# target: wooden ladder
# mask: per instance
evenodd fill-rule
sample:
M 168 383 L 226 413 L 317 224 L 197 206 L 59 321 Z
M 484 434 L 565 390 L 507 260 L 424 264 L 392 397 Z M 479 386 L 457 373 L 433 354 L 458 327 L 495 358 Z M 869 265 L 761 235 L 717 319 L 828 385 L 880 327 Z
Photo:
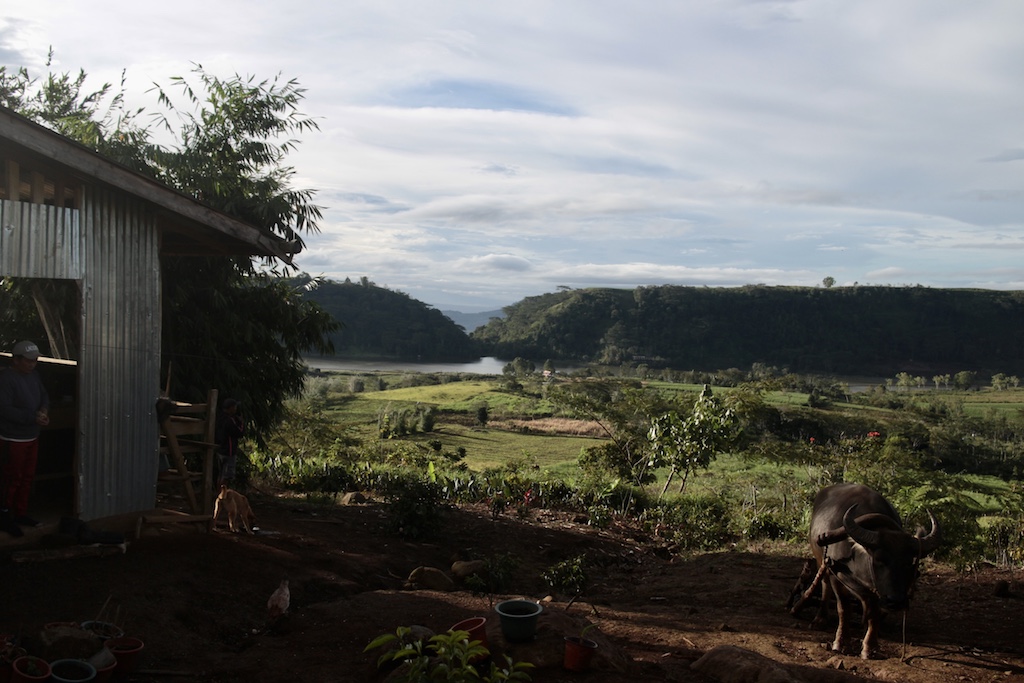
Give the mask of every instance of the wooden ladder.
M 159 482 L 179 482 L 184 490 L 190 513 L 165 510 L 158 514 L 142 516 L 139 523 L 150 523 L 193 522 L 205 525 L 208 530 L 213 524 L 213 466 L 216 453 L 215 436 L 218 390 L 210 389 L 206 403 L 193 404 L 178 402 L 163 397 L 157 401 L 157 411 L 161 435 L 160 451 L 167 456 L 172 468 L 159 474 Z M 201 454 L 202 472 L 191 472 L 187 468 L 186 454 Z M 201 495 L 197 495 L 193 482 L 201 482 Z

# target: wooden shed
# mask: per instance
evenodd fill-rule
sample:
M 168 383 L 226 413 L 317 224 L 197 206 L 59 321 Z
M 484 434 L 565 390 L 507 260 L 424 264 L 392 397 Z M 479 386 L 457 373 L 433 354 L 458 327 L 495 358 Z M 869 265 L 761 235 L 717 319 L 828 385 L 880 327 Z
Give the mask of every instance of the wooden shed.
M 50 488 L 48 514 L 92 519 L 150 509 L 155 505 L 160 437 L 155 405 L 161 390 L 161 255 L 227 255 L 273 256 L 289 261 L 299 245 L 218 212 L 192 198 L 111 161 L 80 145 L 0 106 L 0 276 L 75 283 L 80 295 L 78 349 L 68 349 L 63 359 L 46 358 L 47 339 L 36 339 L 44 353 L 39 365 L 51 397 L 53 424 L 43 433 L 36 489 Z

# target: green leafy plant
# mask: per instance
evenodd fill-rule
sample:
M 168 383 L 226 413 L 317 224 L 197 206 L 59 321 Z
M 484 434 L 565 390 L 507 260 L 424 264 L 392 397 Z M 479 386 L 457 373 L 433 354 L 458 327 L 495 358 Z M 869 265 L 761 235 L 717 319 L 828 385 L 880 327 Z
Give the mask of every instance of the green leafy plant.
M 574 601 L 585 589 L 588 582 L 588 577 L 585 569 L 586 561 L 585 553 L 573 558 L 556 563 L 543 572 L 542 576 L 552 589 L 572 595 Z
M 504 681 L 532 681 L 527 671 L 534 666 L 526 662 L 514 662 L 511 657 L 504 655 L 502 663 L 491 661 L 486 671 L 481 672 L 471 662 L 489 653 L 479 640 L 470 640 L 469 632 L 458 630 L 432 636 L 425 644 L 422 639 L 410 640 L 412 629 L 408 627 L 398 627 L 395 633 L 378 636 L 364 648 L 365 652 L 388 646 L 393 646 L 378 657 L 378 668 L 392 662 L 403 664 L 389 679 L 398 683 L 418 683 L 436 681 L 455 683 L 474 681 L 497 683 Z
M 475 574 L 466 579 L 465 584 L 474 594 L 486 594 L 491 602 L 494 594 L 506 591 L 519 565 L 517 558 L 510 554 L 502 554 L 485 559 L 485 569 L 479 574 Z

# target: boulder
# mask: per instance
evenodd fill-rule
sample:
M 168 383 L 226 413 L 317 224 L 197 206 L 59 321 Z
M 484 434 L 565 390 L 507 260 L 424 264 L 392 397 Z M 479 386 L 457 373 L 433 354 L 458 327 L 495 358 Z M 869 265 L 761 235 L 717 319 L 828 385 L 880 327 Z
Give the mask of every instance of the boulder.
M 451 573 L 456 582 L 461 582 L 470 577 L 476 575 L 482 578 L 486 578 L 487 561 L 481 560 L 461 561 L 457 560 L 452 564 Z
M 455 584 L 451 577 L 438 568 L 421 566 L 413 570 L 410 574 L 405 583 L 404 588 L 410 590 L 423 589 L 450 592 L 456 589 Z

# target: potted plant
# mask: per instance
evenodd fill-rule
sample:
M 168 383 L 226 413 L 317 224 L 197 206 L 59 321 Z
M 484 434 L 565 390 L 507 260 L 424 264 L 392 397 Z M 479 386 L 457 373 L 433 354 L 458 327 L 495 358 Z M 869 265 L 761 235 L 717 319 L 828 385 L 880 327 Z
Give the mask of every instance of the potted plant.
M 566 670 L 578 672 L 588 670 L 591 660 L 598 647 L 597 642 L 586 638 L 585 634 L 596 625 L 590 624 L 583 628 L 578 636 L 566 636 L 563 665 Z
M 13 636 L 5 635 L 0 636 L 0 683 L 9 683 L 13 669 L 13 662 L 17 659 L 27 654 L 26 650 L 13 642 Z
M 31 655 L 24 655 L 14 660 L 10 679 L 11 683 L 22 683 L 36 681 L 47 681 L 51 675 L 51 671 L 49 663 L 42 658 Z

